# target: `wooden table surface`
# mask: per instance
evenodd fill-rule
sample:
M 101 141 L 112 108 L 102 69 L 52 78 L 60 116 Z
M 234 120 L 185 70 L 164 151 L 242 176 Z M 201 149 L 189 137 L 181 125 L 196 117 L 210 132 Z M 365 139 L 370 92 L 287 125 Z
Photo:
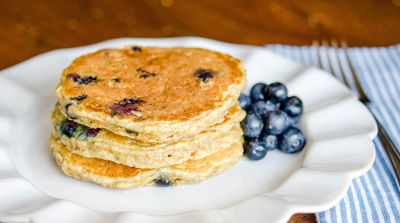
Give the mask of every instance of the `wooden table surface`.
M 145 1 L 117 0 L 110 1 L 102 0 L 74 0 L 64 1 L 42 0 L 1 0 L 0 5 L 0 70 L 13 65 L 33 56 L 53 49 L 85 45 L 109 39 L 120 37 L 150 37 L 189 36 L 201 36 L 228 42 L 261 45 L 275 43 L 301 45 L 310 45 L 313 39 L 332 38 L 344 38 L 353 46 L 380 46 L 400 43 L 400 0 L 360 0 L 356 1 L 344 0 L 327 1 L 321 0 L 296 1 L 282 0 L 241 0 L 219 1 L 207 0 L 203 1 L 189 0 L 149 0 Z M 294 223 L 315 222 L 315 214 L 298 214 L 293 216 L 289 222 Z

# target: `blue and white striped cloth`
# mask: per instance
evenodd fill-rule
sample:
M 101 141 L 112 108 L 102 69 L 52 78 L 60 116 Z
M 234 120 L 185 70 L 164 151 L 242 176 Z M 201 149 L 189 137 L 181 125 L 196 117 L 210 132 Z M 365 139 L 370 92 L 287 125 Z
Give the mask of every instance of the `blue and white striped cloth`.
M 400 222 L 400 190 L 396 187 L 394 171 L 380 141 L 376 138 L 374 142 L 377 152 L 375 161 L 372 167 L 367 173 L 360 177 L 353 180 L 347 193 L 343 199 L 335 206 L 329 210 L 317 214 L 317 219 L 320 223 L 353 222 L 365 222 L 372 223 L 381 222 L 385 223 L 392 222 Z M 392 47 L 352 48 L 349 49 L 349 54 L 360 81 L 367 95 L 372 101 L 371 109 L 388 132 L 398 149 L 400 146 L 400 45 L 390 46 Z M 317 56 L 315 47 L 302 46 L 300 47 L 281 45 L 268 45 L 267 48 L 277 53 L 307 65 L 317 66 Z M 339 65 L 335 60 L 334 49 L 330 48 L 319 48 L 322 56 L 322 62 L 324 69 L 341 79 Z M 341 49 L 339 52 L 341 64 L 347 66 L 344 70 L 346 76 L 355 89 L 349 66 L 346 62 L 344 53 Z M 331 71 L 328 62 L 328 53 L 333 61 L 333 71 Z

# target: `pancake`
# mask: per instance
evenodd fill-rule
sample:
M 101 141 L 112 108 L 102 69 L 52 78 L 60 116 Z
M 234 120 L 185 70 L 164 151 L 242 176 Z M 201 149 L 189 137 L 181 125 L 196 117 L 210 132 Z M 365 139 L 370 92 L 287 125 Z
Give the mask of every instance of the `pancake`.
M 228 55 L 204 49 L 188 48 L 127 47 L 123 49 L 105 49 L 82 56 L 74 60 L 70 66 L 63 71 L 61 81 L 56 90 L 62 112 L 74 121 L 92 128 L 104 128 L 116 134 L 132 138 L 147 143 L 173 142 L 185 138 L 191 137 L 218 123 L 222 122 L 229 109 L 235 104 L 240 93 L 246 85 L 245 75 L 240 61 Z
M 243 133 L 238 123 L 245 117 L 245 113 L 237 104 L 228 113 L 224 121 L 190 138 L 184 139 L 178 142 L 170 143 L 148 145 L 138 144 L 135 140 L 122 136 L 117 135 L 105 129 L 91 131 L 88 127 L 77 124 L 75 130 L 71 132 L 62 133 L 63 126 L 67 123 L 74 123 L 70 121 L 67 122 L 67 118 L 57 109 L 52 113 L 52 120 L 54 127 L 54 136 L 60 140 L 65 146 L 67 150 L 84 157 L 92 157 L 111 161 L 128 166 L 140 168 L 157 168 L 181 163 L 189 159 L 193 160 L 202 158 L 211 154 L 227 148 L 242 138 Z
M 210 177 L 218 174 L 227 169 L 231 168 L 239 159 L 242 155 L 243 150 L 241 142 L 233 144 L 230 148 L 225 149 L 211 155 L 198 160 L 190 160 L 180 164 L 166 167 L 151 169 L 140 169 L 126 166 L 109 161 L 93 158 L 82 157 L 68 151 L 57 139 L 52 136 L 50 140 L 50 148 L 60 168 L 65 174 L 82 180 L 89 181 L 108 187 L 119 188 L 130 188 L 138 186 L 153 185 L 176 185 L 200 182 Z

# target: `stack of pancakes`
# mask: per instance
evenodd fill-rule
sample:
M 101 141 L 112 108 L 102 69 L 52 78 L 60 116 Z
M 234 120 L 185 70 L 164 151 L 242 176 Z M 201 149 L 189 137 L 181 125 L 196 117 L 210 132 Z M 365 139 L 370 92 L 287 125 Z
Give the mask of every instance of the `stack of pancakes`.
M 237 98 L 246 85 L 245 75 L 240 61 L 228 55 L 204 49 L 183 48 L 127 47 L 122 49 L 105 49 L 82 56 L 74 60 L 70 66 L 63 71 L 61 80 L 56 90 L 58 102 L 51 118 L 54 128 L 54 132 L 50 139 L 50 148 L 60 168 L 66 174 L 80 179 L 94 182 L 108 187 L 125 188 L 147 185 L 176 185 L 186 183 L 199 182 L 211 176 L 218 174 L 234 165 L 242 155 L 243 134 L 239 124 L 246 114 L 238 105 Z

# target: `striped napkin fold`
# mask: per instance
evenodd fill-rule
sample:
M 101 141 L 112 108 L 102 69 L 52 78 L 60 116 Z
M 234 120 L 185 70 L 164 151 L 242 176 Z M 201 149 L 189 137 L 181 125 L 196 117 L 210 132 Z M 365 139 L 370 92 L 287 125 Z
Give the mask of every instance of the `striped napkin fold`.
M 353 180 L 345 197 L 335 206 L 329 210 L 316 214 L 318 222 L 322 223 L 351 222 L 357 223 L 362 222 L 374 223 L 381 222 L 385 223 L 394 222 L 400 222 L 400 194 L 399 190 L 396 186 L 394 172 L 390 162 L 379 139 L 375 137 L 374 142 L 376 149 L 376 159 L 372 167 L 366 174 Z M 387 131 L 398 148 L 400 148 L 400 45 L 386 47 L 373 47 L 349 48 L 350 57 L 364 90 L 373 103 L 370 107 Z M 267 48 L 276 53 L 301 63 L 317 67 L 317 56 L 315 47 L 305 46 L 268 45 Z M 322 57 L 321 59 L 324 69 L 330 73 L 335 74 L 337 78 L 343 81 L 340 74 L 340 70 L 338 62 L 333 60 L 333 71 L 329 69 L 327 54 L 330 54 L 332 59 L 336 58 L 334 52 L 334 48 L 320 48 Z M 345 67 L 344 71 L 346 76 L 353 88 L 351 89 L 356 89 L 351 73 L 350 68 L 346 61 L 344 52 L 341 48 L 338 53 L 342 63 Z

